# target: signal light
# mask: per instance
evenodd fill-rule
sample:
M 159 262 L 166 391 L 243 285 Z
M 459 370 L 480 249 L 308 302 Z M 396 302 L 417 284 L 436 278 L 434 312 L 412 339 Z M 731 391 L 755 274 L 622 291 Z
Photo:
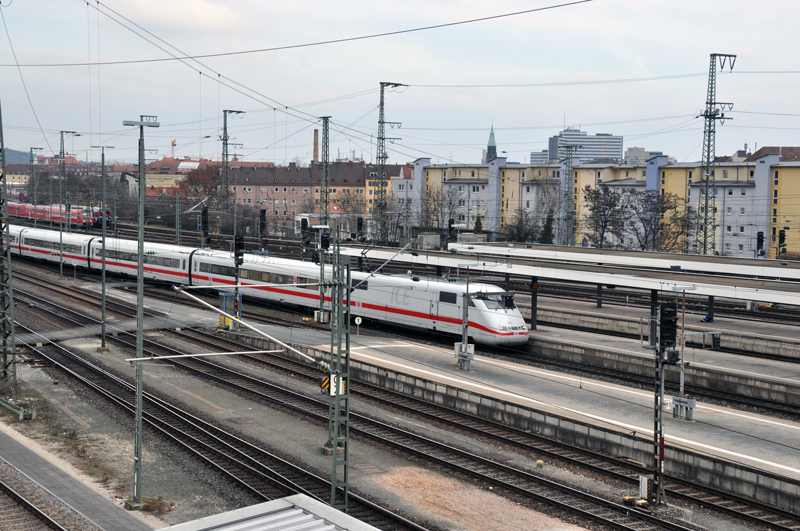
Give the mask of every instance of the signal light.
M 207 207 L 203 207 L 201 214 L 201 231 L 205 233 L 209 232 L 209 213 Z
M 325 250 L 329 249 L 330 247 L 330 234 L 328 233 L 323 233 L 321 236 L 321 248 Z
M 713 334 L 712 337 L 712 350 L 720 350 L 721 336 L 720 334 Z
M 660 324 L 659 345 L 661 351 L 675 347 L 677 342 L 677 302 L 661 303 L 659 326 Z
M 665 360 L 665 364 L 676 365 L 680 360 L 680 352 L 677 350 L 667 350 L 667 356 Z
M 758 231 L 760 232 L 757 232 L 757 236 L 756 249 L 759 251 L 763 249 L 764 239 L 764 234 L 762 231 Z

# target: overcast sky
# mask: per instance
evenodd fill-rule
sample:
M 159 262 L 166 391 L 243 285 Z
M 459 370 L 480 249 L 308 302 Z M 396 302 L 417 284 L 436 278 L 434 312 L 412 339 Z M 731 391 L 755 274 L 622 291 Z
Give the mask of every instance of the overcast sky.
M 306 47 L 186 61 L 138 62 L 88 67 L 87 62 L 119 62 L 169 58 L 162 49 L 171 45 L 191 56 L 306 44 L 418 28 L 559 5 L 559 0 L 498 0 L 310 1 L 110 0 L 100 3 L 77 0 L 1 0 L 5 27 L 0 29 L 0 96 L 7 147 L 26 151 L 32 146 L 58 152 L 58 130 L 76 130 L 82 136 L 68 139 L 65 147 L 80 158 L 99 160 L 98 142 L 117 146 L 107 157 L 135 160 L 138 131 L 120 125 L 143 114 L 157 115 L 162 127 L 145 131 L 149 160 L 170 155 L 170 140 L 177 139 L 176 156 L 220 157 L 223 108 L 247 112 L 229 120 L 229 134 L 246 160 L 269 160 L 281 165 L 296 158 L 309 162 L 317 116 L 332 116 L 331 160 L 354 149 L 356 156 L 374 161 L 380 81 L 400 82 L 409 86 L 386 93 L 386 120 L 403 123 L 386 135 L 402 139 L 387 145 L 391 163 L 404 163 L 428 155 L 436 162 L 478 163 L 493 123 L 499 151 L 507 151 L 509 160 L 525 162 L 565 125 L 589 132 L 624 135 L 624 147 L 638 146 L 672 155 L 680 161 L 700 160 L 703 124 L 697 117 L 705 105 L 710 52 L 737 54 L 734 71 L 718 75 L 717 101 L 734 102 L 733 119 L 717 129 L 717 155 L 730 154 L 744 146 L 800 145 L 799 46 L 795 40 L 800 4 L 797 0 L 597 0 L 484 21 L 368 39 Z M 151 32 L 146 41 L 131 30 Z M 33 66 L 67 63 L 79 66 Z

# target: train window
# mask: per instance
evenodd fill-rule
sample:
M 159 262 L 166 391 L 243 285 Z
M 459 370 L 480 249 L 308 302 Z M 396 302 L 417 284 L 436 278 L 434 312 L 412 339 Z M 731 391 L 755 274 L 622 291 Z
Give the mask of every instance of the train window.
M 267 272 L 262 272 L 261 275 L 261 281 L 263 282 L 267 282 L 267 283 L 271 282 L 271 274 Z
M 513 295 L 509 294 L 501 294 L 495 293 L 493 294 L 480 294 L 477 298 L 483 301 L 486 307 L 491 310 L 510 309 L 514 309 L 516 307 L 513 301 Z
M 248 277 L 248 271 L 244 269 L 240 269 L 239 271 L 239 275 L 240 279 L 247 279 Z
M 220 272 L 220 266 L 216 264 L 212 264 L 211 267 L 211 273 L 214 274 L 219 274 Z
M 356 282 L 356 289 L 363 290 L 368 290 L 368 281 L 365 281 L 359 285 Z
M 184 259 L 183 258 L 182 263 L 181 269 L 186 269 L 186 260 Z
M 457 304 L 457 300 L 458 298 L 457 294 L 453 293 L 445 292 L 439 292 L 439 302 L 443 302 L 453 304 Z
M 278 284 L 283 284 L 287 283 L 287 277 L 283 275 L 273 274 L 272 277 L 272 282 Z

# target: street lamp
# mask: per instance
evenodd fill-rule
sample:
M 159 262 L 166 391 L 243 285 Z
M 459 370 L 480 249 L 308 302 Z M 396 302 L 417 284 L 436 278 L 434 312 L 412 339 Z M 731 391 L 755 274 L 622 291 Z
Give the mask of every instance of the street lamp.
M 136 358 L 143 358 L 143 268 L 145 187 L 144 132 L 144 127 L 160 127 L 156 116 L 140 115 L 140 121 L 123 121 L 123 126 L 130 126 L 139 127 L 138 177 L 138 254 L 137 277 L 137 329 Z M 143 376 L 143 363 L 136 363 L 135 433 L 134 480 L 134 503 L 141 503 L 142 436 L 142 398 Z
M 98 349 L 102 352 L 108 352 L 106 345 L 106 227 L 107 223 L 106 188 L 106 179 L 105 148 L 111 149 L 115 146 L 107 145 L 92 145 L 93 150 L 97 148 L 101 149 L 102 202 L 101 207 L 102 245 L 102 258 L 101 306 L 101 347 Z

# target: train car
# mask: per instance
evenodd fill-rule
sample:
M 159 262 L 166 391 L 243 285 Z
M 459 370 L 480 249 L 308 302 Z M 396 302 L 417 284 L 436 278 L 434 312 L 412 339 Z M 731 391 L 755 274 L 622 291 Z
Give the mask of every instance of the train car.
M 36 206 L 29 204 L 13 202 L 8 202 L 9 216 L 14 217 L 28 219 L 34 219 L 57 222 L 68 222 L 72 225 L 76 226 L 85 224 L 87 221 L 79 208 L 70 208 L 69 216 L 67 215 L 66 210 L 63 205 L 41 206 Z
M 475 342 L 493 345 L 518 345 L 528 341 L 527 325 L 513 302 L 513 295 L 493 285 L 481 283 L 449 282 L 436 278 L 421 278 L 402 275 L 386 275 L 352 272 L 351 314 L 378 322 L 458 336 L 462 330 L 464 303 L 468 304 L 469 333 Z M 242 294 L 246 297 L 310 309 L 319 309 L 319 268 L 311 263 L 246 253 L 239 274 Z M 146 242 L 144 248 L 144 276 L 145 280 L 201 286 L 235 285 L 235 266 L 230 253 L 164 244 Z M 12 244 L 21 256 L 59 262 L 59 232 L 11 226 Z M 64 233 L 64 258 L 74 261 L 80 267 L 99 269 L 102 262 L 101 239 L 95 236 Z M 138 246 L 136 241 L 106 238 L 106 268 L 107 272 L 136 277 Z M 327 287 L 324 294 L 325 309 L 331 308 L 331 290 Z
M 172 283 L 187 284 L 188 277 L 189 259 L 194 249 L 190 248 L 164 244 L 145 242 L 144 247 L 144 279 Z M 138 265 L 138 245 L 136 241 L 112 238 L 106 238 L 106 272 L 136 276 Z M 92 237 L 89 250 L 90 254 L 89 267 L 93 269 L 100 269 L 102 265 L 102 239 L 98 237 Z
M 79 267 L 89 267 L 88 257 L 89 246 L 94 237 L 85 235 L 65 232 L 60 234 L 56 231 L 28 228 L 21 228 L 13 226 L 16 236 L 15 249 L 20 256 L 36 259 L 59 262 L 63 252 L 63 259 L 72 265 Z

